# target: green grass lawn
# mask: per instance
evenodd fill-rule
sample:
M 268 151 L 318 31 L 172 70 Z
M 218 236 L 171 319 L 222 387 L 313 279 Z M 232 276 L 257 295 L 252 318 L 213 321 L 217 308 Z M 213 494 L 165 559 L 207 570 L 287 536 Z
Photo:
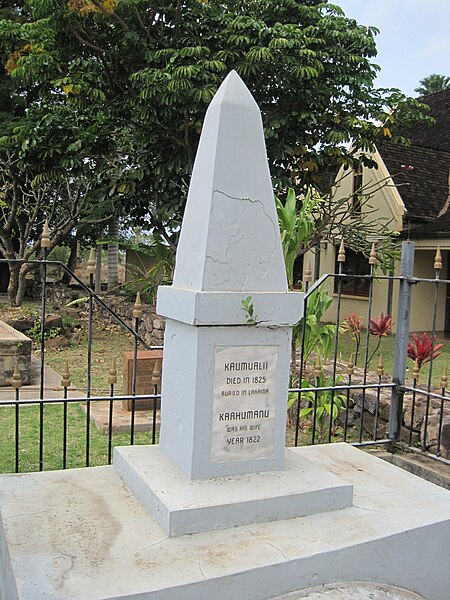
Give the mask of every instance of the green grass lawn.
M 112 359 L 116 359 L 117 381 L 115 388 L 115 395 L 122 395 L 122 352 L 133 350 L 133 340 L 130 334 L 123 332 L 121 327 L 95 319 L 93 323 L 92 363 L 91 380 L 91 395 L 109 396 L 110 388 L 108 377 Z M 62 374 L 67 360 L 72 384 L 80 391 L 80 395 L 86 391 L 87 377 L 87 321 L 85 317 L 77 318 L 76 340 L 67 348 L 45 348 L 45 364 Z M 39 405 L 19 407 L 19 472 L 39 471 Z M 61 469 L 63 465 L 63 405 L 44 405 L 43 452 L 44 470 Z M 83 467 L 86 463 L 86 417 L 78 404 L 68 404 L 67 452 L 67 468 Z M 14 472 L 15 467 L 15 408 L 0 408 L 0 473 Z M 91 421 L 89 462 L 91 466 L 105 465 L 108 461 L 108 433 L 97 429 Z M 130 433 L 114 433 L 112 442 L 113 446 L 130 445 Z M 135 433 L 134 444 L 152 444 L 152 431 Z M 23 313 L 39 312 L 39 304 L 26 302 Z M 8 307 L 0 307 L 0 318 L 10 312 Z M 35 355 L 39 357 L 39 345 L 35 342 L 34 349 Z
M 39 471 L 39 406 L 34 405 L 19 408 L 19 472 Z M 63 405 L 44 405 L 43 454 L 44 470 L 63 469 Z M 81 410 L 78 404 L 68 404 L 67 452 L 67 468 L 83 467 L 86 463 L 86 416 Z M 1 408 L 0 413 L 0 473 L 14 472 L 15 466 L 15 408 Z M 90 466 L 106 465 L 108 461 L 108 434 L 98 430 L 91 421 L 90 432 L 90 445 L 89 462 Z M 113 435 L 112 446 L 130 445 L 130 433 L 117 433 Z M 152 432 L 145 432 L 135 433 L 134 444 L 152 444 Z

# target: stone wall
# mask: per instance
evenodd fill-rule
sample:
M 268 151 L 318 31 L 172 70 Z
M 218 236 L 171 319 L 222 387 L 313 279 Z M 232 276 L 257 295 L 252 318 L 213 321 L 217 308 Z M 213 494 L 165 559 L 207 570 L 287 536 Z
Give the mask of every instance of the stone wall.
M 139 328 L 139 335 L 150 345 L 163 345 L 165 321 L 164 318 L 157 315 L 154 306 L 143 305 L 143 316 Z M 86 298 L 86 292 L 81 288 L 72 286 L 54 285 L 51 284 L 47 286 L 47 307 L 48 311 L 56 312 L 60 311 L 64 312 L 68 303 L 78 299 Z M 106 296 L 102 298 L 106 305 L 125 321 L 130 327 L 134 328 L 134 320 L 132 317 L 134 303 L 121 296 Z M 94 315 L 110 323 L 118 324 L 117 320 L 104 308 L 100 304 L 94 300 Z M 86 309 L 87 302 L 76 305 L 75 309 Z

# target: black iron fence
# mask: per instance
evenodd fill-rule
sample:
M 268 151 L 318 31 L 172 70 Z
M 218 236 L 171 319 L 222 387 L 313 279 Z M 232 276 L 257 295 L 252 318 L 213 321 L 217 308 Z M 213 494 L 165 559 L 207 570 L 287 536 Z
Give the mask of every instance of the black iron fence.
M 370 256 L 368 275 L 345 274 L 345 252 L 342 245 L 338 252 L 338 273 L 325 275 L 310 286 L 308 268 L 306 274 L 304 306 L 305 322 L 318 307 L 314 295 L 326 287 L 334 300 L 324 315 L 325 320 L 333 319 L 333 329 L 320 335 L 332 335 L 331 350 L 325 358 L 319 340 L 312 352 L 307 340 L 311 333 L 305 325 L 298 333 L 300 350 L 296 380 L 297 385 L 291 388 L 295 426 L 294 445 L 305 443 L 305 432 L 310 435 L 308 443 L 341 441 L 349 441 L 357 446 L 402 443 L 412 450 L 423 452 L 450 464 L 450 398 L 447 392 L 447 370 L 450 365 L 450 331 L 444 331 L 450 310 L 450 280 L 441 277 L 442 260 L 439 248 L 429 269 L 435 278 L 414 277 L 414 243 L 404 242 L 400 275 L 383 275 L 376 272 L 375 253 Z M 343 292 L 344 282 L 354 279 L 364 282 L 365 296 L 357 298 Z M 341 341 L 350 336 L 356 344 L 352 349 L 363 359 L 360 367 L 356 369 L 355 352 L 350 352 L 347 357 L 340 356 L 342 347 L 349 346 Z M 388 311 L 396 303 L 396 314 L 373 314 L 374 299 L 380 304 L 380 288 Z M 412 311 L 424 330 L 418 335 L 409 330 L 417 324 L 412 319 Z M 348 310 L 348 305 L 355 307 L 355 302 L 366 313 L 361 316 Z M 383 341 L 388 347 L 388 362 L 383 357 Z M 427 315 L 417 318 L 421 305 Z M 438 316 L 441 329 L 437 330 Z
M 442 263 L 439 252 L 434 261 L 434 278 L 413 277 L 414 246 L 404 243 L 400 275 L 381 275 L 376 272 L 375 257 L 371 254 L 369 274 L 363 275 L 345 273 L 345 252 L 342 246 L 338 254 L 338 273 L 325 275 L 312 285 L 309 268 L 305 273 L 304 320 L 294 330 L 297 347 L 291 368 L 292 382 L 289 392 L 287 443 L 293 445 L 345 441 L 359 446 L 402 443 L 414 450 L 427 453 L 450 464 L 450 408 L 446 371 L 450 358 L 449 341 L 438 342 L 438 313 L 442 322 L 442 289 L 450 285 L 450 280 L 441 278 Z M 137 394 L 138 353 L 141 348 L 161 350 L 161 346 L 150 346 L 139 334 L 142 306 L 138 295 L 134 305 L 132 327 L 93 291 L 94 260 L 88 262 L 89 285 L 71 273 L 85 296 L 87 330 L 85 394 L 72 391 L 68 364 L 61 377 L 60 397 L 45 397 L 46 358 L 45 345 L 45 319 L 47 312 L 47 268 L 53 264 L 66 271 L 65 264 L 44 259 L 34 262 L 41 278 L 40 334 L 37 343 L 39 366 L 39 383 L 35 397 L 27 398 L 18 366 L 12 376 L 10 396 L 0 400 L 0 467 L 3 472 L 19 472 L 111 463 L 113 445 L 158 443 L 159 421 L 161 361 L 156 359 L 148 376 L 145 394 Z M 101 305 L 116 321 L 121 330 L 129 336 L 132 349 L 131 394 L 117 394 L 117 374 L 114 360 L 104 374 L 109 386 L 108 392 L 102 395 L 92 394 L 93 321 L 95 303 Z M 429 311 L 430 326 L 415 346 L 410 338 L 411 300 L 422 284 L 434 287 L 434 300 Z M 365 310 L 364 317 L 350 311 L 347 303 L 356 301 L 342 290 L 349 278 L 364 280 L 365 297 L 357 301 Z M 389 292 L 386 301 L 387 310 L 396 298 L 396 315 L 373 315 L 378 290 L 388 283 Z M 127 403 L 129 418 L 123 433 L 114 426 L 116 413 L 124 407 Z M 92 422 L 93 410 L 102 405 L 102 432 Z M 385 340 L 389 340 L 390 358 L 383 357 Z M 425 385 L 421 383 L 424 365 L 427 369 Z M 442 371 L 436 384 L 436 369 Z M 138 410 L 144 400 L 146 411 Z

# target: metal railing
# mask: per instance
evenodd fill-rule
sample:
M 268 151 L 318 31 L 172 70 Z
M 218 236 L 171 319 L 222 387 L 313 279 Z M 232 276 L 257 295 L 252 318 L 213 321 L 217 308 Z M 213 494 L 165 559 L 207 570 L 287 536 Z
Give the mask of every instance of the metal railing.
M 376 275 L 374 252 L 369 259 L 369 275 L 344 274 L 345 254 L 343 246 L 338 251 L 338 273 L 324 275 L 310 287 L 310 269 L 306 270 L 304 314 L 308 315 L 308 307 L 314 293 L 326 287 L 330 280 L 337 282 L 333 302 L 334 317 L 333 330 L 333 351 L 325 363 L 318 349 L 313 353 L 314 367 L 305 379 L 305 326 L 300 337 L 299 366 L 297 380 L 303 385 L 291 388 L 290 393 L 296 395 L 294 445 L 303 443 L 301 433 L 309 433 L 309 443 L 316 444 L 318 431 L 320 442 L 349 441 L 358 446 L 385 444 L 392 445 L 403 440 L 412 450 L 419 450 L 450 464 L 450 448 L 443 448 L 444 434 L 450 420 L 450 398 L 446 391 L 448 383 L 445 360 L 449 364 L 448 352 L 442 365 L 441 385 L 433 384 L 437 354 L 437 317 L 439 307 L 442 315 L 443 307 L 438 305 L 440 288 L 450 285 L 450 280 L 441 278 L 442 260 L 438 249 L 434 262 L 435 278 L 413 277 L 414 257 L 414 244 L 406 241 L 402 246 L 402 261 L 400 275 Z M 380 281 L 388 281 L 391 295 L 394 283 L 398 285 L 398 304 L 395 324 L 397 333 L 391 335 L 395 342 L 392 372 L 388 382 L 381 354 L 375 371 L 369 368 L 369 359 L 371 331 L 370 323 L 373 315 L 374 286 Z M 359 381 L 355 384 L 355 366 L 352 354 L 346 364 L 338 359 L 343 320 L 343 304 L 356 298 L 349 299 L 342 291 L 342 282 L 351 277 L 369 283 L 366 299 L 366 328 L 360 329 L 363 364 L 359 371 Z M 410 340 L 411 301 L 414 289 L 418 295 L 422 283 L 434 285 L 434 297 L 426 337 L 429 353 L 418 357 L 414 364 L 412 384 L 406 382 L 408 349 Z M 381 396 L 384 390 L 390 390 L 388 408 L 384 397 L 383 410 L 390 410 L 386 428 L 379 435 Z M 421 360 L 429 364 L 426 387 L 418 387 Z M 357 407 L 358 417 L 349 428 L 349 416 L 351 409 Z M 419 396 L 425 399 L 418 419 L 416 403 Z M 327 423 L 326 433 L 317 423 L 319 417 Z M 327 385 L 323 385 L 323 373 L 328 369 Z M 375 393 L 375 398 L 370 397 L 370 407 L 366 406 L 369 392 Z M 356 391 L 360 392 L 357 405 L 353 400 Z M 387 306 L 392 306 L 392 296 L 387 301 Z M 441 345 L 449 347 L 450 341 Z M 430 436 L 430 422 L 433 430 Z
M 296 377 L 289 390 L 292 440 L 293 445 L 322 443 L 342 440 L 358 446 L 393 444 L 401 440 L 412 449 L 419 450 L 450 464 L 446 439 L 450 410 L 446 370 L 442 371 L 440 385 L 432 384 L 437 355 L 433 350 L 428 361 L 429 369 L 426 386 L 419 386 L 420 365 L 414 364 L 412 384 L 406 378 L 412 290 L 422 283 L 432 284 L 435 288 L 433 309 L 430 313 L 429 344 L 435 349 L 437 318 L 441 286 L 450 285 L 450 281 L 439 277 L 443 265 L 435 259 L 435 278 L 418 278 L 413 276 L 414 246 L 404 243 L 401 272 L 398 276 L 376 274 L 374 257 L 369 258 L 370 272 L 365 276 L 344 273 L 345 251 L 341 246 L 338 256 L 338 273 L 325 275 L 311 285 L 310 271 L 306 270 L 304 304 L 305 316 L 314 301 L 314 295 L 336 279 L 337 285 L 333 298 L 334 321 L 327 331 L 332 338 L 331 351 L 325 359 L 318 348 L 310 349 L 307 328 L 305 324 L 297 337 L 299 345 L 296 364 L 292 370 Z M 157 443 L 159 436 L 159 417 L 161 361 L 156 361 L 151 375 L 152 393 L 137 394 L 138 348 L 161 350 L 161 346 L 149 346 L 139 333 L 142 312 L 139 295 L 134 305 L 132 327 L 93 291 L 93 257 L 88 262 L 89 286 L 58 261 L 49 261 L 44 257 L 43 261 L 28 261 L 40 268 L 42 281 L 41 326 L 38 344 L 40 380 L 38 397 L 31 399 L 21 397 L 23 388 L 18 370 L 13 377 L 11 399 L 0 400 L 0 422 L 9 414 L 10 424 L 0 443 L 0 456 L 6 447 L 14 449 L 6 470 L 18 472 L 26 470 L 111 464 L 112 450 L 115 444 Z M 87 375 L 85 396 L 70 397 L 70 373 L 66 368 L 61 379 L 62 396 L 58 398 L 44 398 L 45 382 L 45 319 L 47 311 L 47 268 L 51 265 L 57 266 L 70 274 L 87 296 Z M 133 349 L 131 395 L 116 395 L 117 377 L 114 360 L 107 374 L 109 391 L 106 395 L 92 395 L 92 359 L 94 306 L 97 302 L 130 336 Z M 396 321 L 395 348 L 391 375 L 387 376 L 382 358 L 378 359 L 376 369 L 371 369 L 369 360 L 375 286 L 377 281 L 388 281 L 399 286 Z M 368 282 L 365 310 L 366 327 L 359 330 L 362 365 L 357 368 L 355 357 L 352 353 L 348 360 L 341 357 L 345 304 L 348 300 L 342 290 L 343 284 L 350 276 Z M 36 453 L 25 460 L 24 439 L 24 415 L 36 410 Z M 114 428 L 115 406 L 124 400 L 131 403 L 129 427 L 126 433 L 117 433 Z M 105 432 L 100 435 L 92 429 L 92 407 L 101 402 L 106 404 Z M 145 412 L 145 433 L 135 431 L 138 403 L 144 400 L 150 403 L 150 409 Z M 59 423 L 57 441 L 47 432 L 46 424 L 51 418 Z M 75 438 L 78 444 L 76 462 L 69 460 Z M 73 412 L 72 407 L 83 405 L 85 415 Z M 93 450 L 93 436 L 97 445 L 101 442 L 102 451 Z M 23 262 L 0 259 L 0 263 Z

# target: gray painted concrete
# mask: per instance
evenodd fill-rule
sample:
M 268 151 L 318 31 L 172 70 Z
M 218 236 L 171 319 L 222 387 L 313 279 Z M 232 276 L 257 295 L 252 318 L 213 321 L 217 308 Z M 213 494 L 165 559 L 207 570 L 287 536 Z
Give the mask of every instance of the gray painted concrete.
M 187 476 L 194 479 L 231 475 L 268 470 L 279 470 L 283 469 L 287 390 L 288 386 L 291 329 L 286 327 L 271 329 L 263 327 L 194 327 L 169 319 L 166 326 L 162 389 L 160 449 Z M 275 385 L 276 405 L 273 427 L 273 449 L 270 456 L 259 459 L 247 459 L 244 454 L 241 460 L 213 464 L 211 460 L 214 384 L 214 354 L 216 348 L 236 346 L 240 348 L 247 346 L 275 346 L 278 350 L 278 365 Z
M 339 582 L 369 581 L 376 585 L 386 584 L 407 589 L 429 600 L 447 600 L 450 587 L 450 493 L 350 446 L 337 444 L 294 449 L 299 455 L 331 472 L 354 487 L 354 506 L 342 510 L 173 538 L 169 538 L 122 482 L 111 466 L 67 471 L 1 476 L 0 481 L 1 532 L 0 537 L 1 558 L 0 593 L 4 600 L 236 600 L 263 600 L 310 587 Z
M 396 587 L 388 586 L 381 586 L 369 583 L 358 583 L 354 584 L 349 584 L 331 585 L 316 587 L 312 589 L 276 597 L 270 600 L 423 600 L 423 597 L 408 591 Z
M 224 80 L 207 111 L 191 180 L 177 253 L 173 285 L 158 289 L 157 311 L 166 318 L 162 388 L 160 449 L 188 478 L 197 479 L 283 469 L 285 422 L 291 334 L 291 326 L 301 318 L 302 294 L 288 291 L 280 234 L 266 152 L 261 114 L 251 94 L 234 70 Z M 247 357 L 262 355 L 264 347 L 271 351 L 259 364 L 268 363 L 256 373 L 244 373 L 246 382 L 266 382 L 268 386 L 238 388 L 237 379 L 224 372 L 222 380 L 218 377 L 218 356 L 222 350 L 234 353 L 239 364 L 256 364 L 259 359 Z M 227 417 L 219 424 L 218 417 L 226 395 L 241 395 L 242 403 L 235 403 L 229 415 L 261 409 L 268 414 L 260 419 Z M 254 323 L 249 324 L 241 302 L 250 295 L 254 307 Z M 250 435 L 256 425 L 262 430 Z
M 184 475 L 162 454 L 157 446 L 116 447 L 114 451 L 114 467 L 129 488 L 170 537 L 211 530 L 226 529 L 238 525 L 291 518 L 316 513 L 347 508 L 352 505 L 353 486 L 344 482 L 323 468 L 300 456 L 295 451 L 286 450 L 285 470 L 192 481 Z

